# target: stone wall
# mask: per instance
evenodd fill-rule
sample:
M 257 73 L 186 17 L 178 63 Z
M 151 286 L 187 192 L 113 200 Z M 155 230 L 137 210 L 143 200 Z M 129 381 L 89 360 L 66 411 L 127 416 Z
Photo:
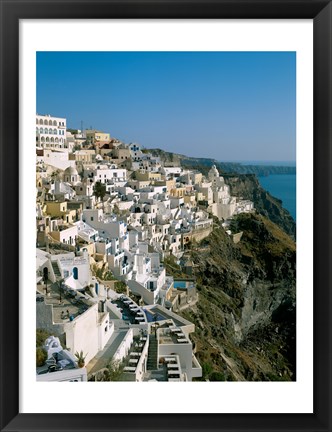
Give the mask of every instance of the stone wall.
M 212 232 L 213 228 L 212 226 L 210 227 L 196 230 L 185 236 L 189 236 L 191 240 L 195 240 L 198 242 L 199 242 L 208 236 Z

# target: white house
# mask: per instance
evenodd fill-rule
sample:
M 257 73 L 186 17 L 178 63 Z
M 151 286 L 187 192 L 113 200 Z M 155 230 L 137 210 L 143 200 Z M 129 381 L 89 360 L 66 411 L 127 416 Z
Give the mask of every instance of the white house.
M 36 114 L 36 146 L 44 148 L 67 148 L 66 139 L 66 119 L 49 115 L 42 115 Z

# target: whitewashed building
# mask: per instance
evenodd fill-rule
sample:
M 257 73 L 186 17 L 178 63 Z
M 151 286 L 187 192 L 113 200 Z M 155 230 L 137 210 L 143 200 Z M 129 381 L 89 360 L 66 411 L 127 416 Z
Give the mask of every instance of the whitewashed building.
M 52 115 L 42 115 L 36 114 L 36 146 L 43 148 L 67 148 L 66 137 L 66 120 L 65 118 L 50 116 Z

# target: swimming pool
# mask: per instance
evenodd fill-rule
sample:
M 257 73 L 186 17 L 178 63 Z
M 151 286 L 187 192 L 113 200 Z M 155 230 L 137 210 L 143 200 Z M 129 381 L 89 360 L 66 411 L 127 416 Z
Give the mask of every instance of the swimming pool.
M 152 314 L 152 313 L 146 310 L 144 310 L 148 322 L 153 322 L 158 321 L 165 320 L 167 319 L 163 316 L 157 313 Z
M 182 281 L 178 280 L 180 281 L 174 281 L 174 288 L 186 288 L 187 284 L 187 282 L 186 281 Z

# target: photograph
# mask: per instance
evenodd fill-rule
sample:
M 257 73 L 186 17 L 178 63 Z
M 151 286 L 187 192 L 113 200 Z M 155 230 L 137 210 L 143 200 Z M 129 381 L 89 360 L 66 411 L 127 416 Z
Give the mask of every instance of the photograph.
M 243 1 L 239 0 L 186 1 L 50 0 L 0 0 L 1 75 L 0 84 L 1 245 L 0 358 L 0 431 L 165 432 L 262 432 L 331 432 L 331 269 L 331 82 L 332 0 Z
M 36 255 L 36 357 L 35 375 L 37 382 L 234 382 L 297 382 L 296 271 L 296 178 L 297 54 L 292 51 L 36 51 L 35 239 Z

